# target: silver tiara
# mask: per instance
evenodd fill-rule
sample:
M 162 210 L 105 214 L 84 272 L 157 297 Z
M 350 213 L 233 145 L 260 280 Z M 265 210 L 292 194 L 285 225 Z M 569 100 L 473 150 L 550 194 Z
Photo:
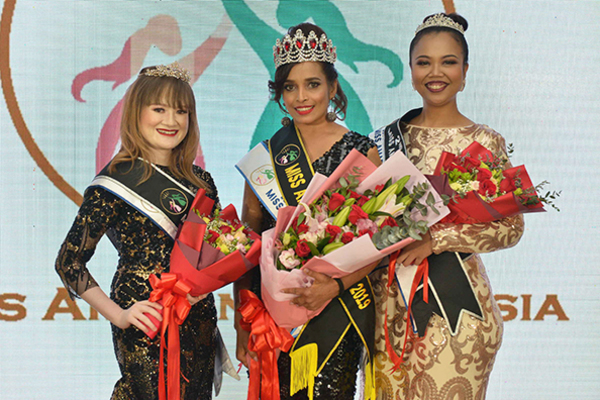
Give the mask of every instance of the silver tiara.
M 163 77 L 171 77 L 182 80 L 184 82 L 189 83 L 191 80 L 190 74 L 188 70 L 182 67 L 176 62 L 168 65 L 161 65 L 157 66 L 153 69 L 148 70 L 142 73 L 147 76 Z
M 310 31 L 308 37 L 305 37 L 302 31 L 298 29 L 292 38 L 288 33 L 281 40 L 277 38 L 276 43 L 273 47 L 274 60 L 276 68 L 282 65 L 299 62 L 313 61 L 326 62 L 332 64 L 336 61 L 336 49 L 324 33 L 323 33 L 319 39 L 314 31 Z
M 434 15 L 430 17 L 420 25 L 416 28 L 415 35 L 421 31 L 428 28 L 433 27 L 444 27 L 456 30 L 464 35 L 464 29 L 461 25 L 450 18 L 444 14 L 440 13 Z

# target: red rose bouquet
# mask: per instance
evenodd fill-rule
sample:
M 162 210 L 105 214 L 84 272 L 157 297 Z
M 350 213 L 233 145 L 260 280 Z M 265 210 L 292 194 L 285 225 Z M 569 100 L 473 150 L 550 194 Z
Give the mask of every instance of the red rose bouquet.
M 433 176 L 428 176 L 434 186 L 442 195 L 446 196 L 451 213 L 442 222 L 465 223 L 490 222 L 517 214 L 544 211 L 544 203 L 554 206 L 551 201 L 561 194 L 553 191 L 541 197 L 536 192 L 548 182 L 543 182 L 538 186 L 533 185 L 524 165 L 505 169 L 508 160 L 505 156 L 494 154 L 477 142 L 474 142 L 458 155 L 443 151 Z
M 168 348 L 167 378 L 169 398 L 179 398 L 179 376 L 180 358 L 179 327 L 187 317 L 191 306 L 187 299 L 187 294 L 197 296 L 214 291 L 236 280 L 258 263 L 261 251 L 261 241 L 259 236 L 240 223 L 234 207 L 230 205 L 224 209 L 212 213 L 214 201 L 207 197 L 204 190 L 200 189 L 197 193 L 186 219 L 180 226 L 170 258 L 170 272 L 161 274 L 160 278 L 153 274 L 149 279 L 154 290 L 150 296 L 150 301 L 158 302 L 164 306 L 161 310 L 164 321 L 160 322 L 150 315 L 146 314 L 161 331 L 161 345 L 159 367 L 159 399 L 166 399 L 164 371 L 164 349 Z M 147 333 L 150 338 L 154 338 L 158 331 Z
M 425 204 L 418 202 L 429 189 L 428 182 L 416 183 L 410 191 L 405 185 L 411 177 L 407 175 L 394 182 L 391 178 L 384 184 L 379 185 L 360 194 L 354 191 L 359 183 L 356 175 L 339 178 L 339 187 L 332 190 L 326 190 L 323 195 L 308 205 L 300 203 L 304 209 L 294 219 L 288 229 L 280 234 L 275 244 L 280 253 L 277 259 L 277 267 L 280 271 L 303 267 L 312 257 L 323 256 L 341 248 L 364 235 L 368 235 L 380 251 L 394 244 L 410 237 L 416 240 L 421 239 L 420 234 L 426 233 L 428 226 L 426 220 L 415 221 L 411 216 L 414 209 L 418 208 L 426 214 L 429 206 L 436 214 L 440 213 L 435 207 L 435 197 L 430 191 Z M 358 168 L 354 173 L 361 174 Z
M 260 236 L 241 223 L 232 204 L 222 210 L 218 209 L 212 214 L 214 201 L 207 197 L 204 190 L 200 189 L 195 198 L 186 219 L 182 224 L 178 232 L 170 260 L 170 273 L 163 273 L 161 279 L 153 275 L 150 278 L 154 290 L 150 300 L 157 301 L 156 297 L 168 290 L 184 291 L 193 296 L 199 296 L 216 290 L 234 281 L 258 264 L 261 248 Z M 152 338 L 156 335 L 156 331 L 148 335 Z
M 261 256 L 262 296 L 266 307 L 278 325 L 285 328 L 293 328 L 301 325 L 319 313 L 325 306 L 315 312 L 300 307 L 292 306 L 288 302 L 295 296 L 279 292 L 282 288 L 310 286 L 312 280 L 301 271 L 307 268 L 337 278 L 358 270 L 409 244 L 427 231 L 428 226 L 440 220 L 448 211 L 439 195 L 431 188 L 427 180 L 402 153 L 398 153 L 377 168 L 364 156 L 354 149 L 329 178 L 319 174 L 315 174 L 299 206 L 279 209 L 276 227 L 263 233 L 263 251 Z M 435 211 L 428 214 L 428 208 Z

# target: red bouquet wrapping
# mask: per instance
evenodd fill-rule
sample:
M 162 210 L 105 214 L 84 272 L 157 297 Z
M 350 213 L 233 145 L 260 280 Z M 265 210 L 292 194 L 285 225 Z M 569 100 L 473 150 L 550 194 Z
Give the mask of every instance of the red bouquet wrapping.
M 215 201 L 207 197 L 204 190 L 200 189 L 196 195 L 186 219 L 179 229 L 170 258 L 170 273 L 163 273 L 160 279 L 154 275 L 149 276 L 153 290 L 149 300 L 162 304 L 163 323 L 146 314 L 161 331 L 161 345 L 159 375 L 159 399 L 167 399 L 164 382 L 164 348 L 168 347 L 168 399 L 179 399 L 180 352 L 179 335 L 179 327 L 187 316 L 191 307 L 185 295 L 199 296 L 216 290 L 234 281 L 258 264 L 261 252 L 261 243 L 260 236 L 245 227 L 240 223 L 234 207 L 230 205 L 215 215 L 211 212 Z M 216 247 L 219 233 L 209 228 L 209 224 L 218 219 L 229 228 L 243 233 L 248 245 L 226 255 L 223 251 L 226 246 Z M 154 338 L 158 331 L 148 332 L 149 338 Z M 164 343 L 168 339 L 169 344 Z
M 450 196 L 448 207 L 451 212 L 441 221 L 452 223 L 466 223 L 489 222 L 518 214 L 545 211 L 542 204 L 543 200 L 536 194 L 536 188 L 532 183 L 524 165 L 503 169 L 508 160 L 494 154 L 478 142 L 474 142 L 458 155 L 443 151 L 433 176 L 427 176 L 439 194 Z

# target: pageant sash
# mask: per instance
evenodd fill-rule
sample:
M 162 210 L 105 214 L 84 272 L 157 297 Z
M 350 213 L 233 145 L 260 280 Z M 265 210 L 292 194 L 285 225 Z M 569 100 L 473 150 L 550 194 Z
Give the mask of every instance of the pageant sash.
M 272 216 L 277 220 L 277 210 L 287 205 L 296 206 L 304 193 L 314 174 L 312 166 L 298 132 L 293 123 L 289 126 L 281 129 L 267 142 L 260 142 L 237 163 L 236 167 L 242 175 L 259 200 Z
M 297 129 L 293 122 L 288 126 L 281 128 L 269 141 L 269 152 L 271 157 L 271 161 L 275 171 L 275 176 L 286 204 L 290 206 L 297 206 L 305 192 L 314 174 L 310 159 L 309 158 Z
M 285 206 L 285 201 L 275 177 L 275 171 L 271 161 L 268 146 L 265 142 L 260 142 L 236 164 L 236 167 L 265 208 L 276 219 L 278 209 Z
M 380 157 L 383 163 L 396 152 L 401 150 L 406 156 L 406 147 L 400 127 L 400 123 L 405 121 L 401 118 L 388 125 L 376 130 L 369 135 L 369 138 L 375 142 Z
M 292 360 L 290 382 L 291 394 L 308 387 L 309 398 L 312 398 L 315 377 L 320 373 L 325 364 L 333 354 L 348 331 L 354 327 L 358 333 L 367 352 L 367 364 L 365 368 L 365 399 L 375 399 L 373 362 L 375 339 L 375 335 L 373 327 L 375 323 L 375 309 L 373 292 L 369 278 L 365 277 L 343 293 L 341 297 L 333 300 L 320 314 L 313 318 L 303 326 L 291 349 L 289 354 Z
M 463 261 L 472 255 L 463 253 L 444 252 L 437 255 L 433 254 L 428 257 L 429 266 L 428 277 L 428 287 L 430 295 L 426 303 L 423 297 L 423 283 L 421 278 L 411 305 L 411 318 L 420 337 L 424 336 L 431 314 L 435 313 L 445 319 L 450 327 L 450 331 L 453 336 L 458 332 L 459 322 L 464 312 L 483 320 L 482 308 L 472 286 Z M 401 265 L 396 265 L 396 275 L 403 298 L 406 304 L 410 296 L 410 292 L 416 266 L 405 267 Z
M 138 185 L 138 183 L 143 175 L 145 161 L 139 159 L 134 162 L 133 167 L 127 162 L 117 164 L 115 173 L 109 173 L 107 165 L 95 178 L 89 187 L 102 187 L 125 201 L 152 221 L 171 237 L 175 239 L 179 223 L 187 213 L 188 209 L 194 198 L 194 193 L 179 183 L 160 169 L 151 164 L 154 172 L 149 179 Z

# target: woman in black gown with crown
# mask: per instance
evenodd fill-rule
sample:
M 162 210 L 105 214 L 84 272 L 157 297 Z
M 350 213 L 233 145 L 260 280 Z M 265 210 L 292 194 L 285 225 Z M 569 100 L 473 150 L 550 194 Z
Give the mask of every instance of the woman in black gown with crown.
M 187 72 L 176 64 L 144 68 L 126 93 L 121 128 L 121 150 L 85 191 L 83 202 L 56 259 L 56 269 L 72 298 L 82 298 L 111 322 L 114 348 L 121 374 L 110 397 L 115 400 L 143 400 L 158 399 L 160 342 L 161 334 L 151 339 L 146 333 L 156 327 L 147 316 L 151 315 L 160 321 L 159 304 L 147 300 L 152 290 L 148 279 L 150 275 L 168 272 L 170 256 L 178 223 L 199 188 L 205 189 L 209 197 L 219 203 L 216 187 L 209 173 L 193 164 L 199 140 L 199 133 L 195 110 L 195 100 Z M 180 328 L 181 364 L 180 369 L 181 400 L 212 399 L 216 336 L 216 309 L 212 294 L 195 297 L 187 296 L 192 308 Z M 87 267 L 99 241 L 106 233 L 111 239 L 119 252 L 119 260 L 108 297 L 95 280 Z M 170 190 L 188 200 L 187 204 L 174 209 L 154 200 Z M 140 186 L 153 189 L 141 195 L 137 190 Z
M 357 149 L 377 165 L 381 163 L 371 140 L 336 123 L 337 116 L 343 117 L 346 111 L 347 99 L 337 79 L 337 73 L 333 65 L 335 58 L 335 50 L 321 28 L 312 24 L 304 23 L 290 28 L 286 36 L 275 48 L 275 61 L 277 68 L 274 80 L 268 83 L 272 97 L 293 120 L 284 117 L 281 124 L 297 128 L 298 138 L 314 171 L 329 176 L 352 149 Z M 355 328 L 350 328 L 338 344 L 315 378 L 313 399 L 331 400 L 352 399 L 356 391 L 356 380 L 364 344 Z M 291 289 L 286 292 L 296 294 L 293 304 L 314 310 L 364 278 L 371 269 L 367 267 L 342 279 L 343 289 L 333 278 L 314 272 L 308 272 L 316 280 L 312 287 L 304 289 Z M 275 220 L 247 185 L 245 189 L 242 217 L 255 231 L 261 232 L 274 226 Z M 292 394 L 290 389 L 291 369 L 291 360 L 288 353 L 281 353 L 278 360 L 281 399 L 308 399 L 313 388 L 309 387 Z M 256 356 L 247 350 L 248 333 L 239 327 L 239 313 L 235 325 L 238 333 L 237 358 L 246 365 L 247 355 Z M 246 277 L 236 283 L 235 295 L 241 288 L 252 287 L 255 292 L 260 292 L 258 278 Z M 308 323 L 308 330 L 315 319 L 322 318 L 332 312 L 332 301 L 321 314 Z M 305 49 L 304 55 L 292 54 L 295 45 Z M 336 112 L 327 112 L 331 103 Z

